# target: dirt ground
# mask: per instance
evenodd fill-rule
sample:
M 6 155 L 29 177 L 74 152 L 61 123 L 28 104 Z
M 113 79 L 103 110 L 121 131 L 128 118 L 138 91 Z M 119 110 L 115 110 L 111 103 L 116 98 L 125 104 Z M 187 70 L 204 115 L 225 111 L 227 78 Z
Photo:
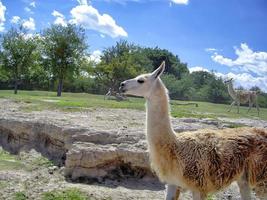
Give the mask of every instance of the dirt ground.
M 149 180 L 137 180 L 133 179 L 113 181 L 107 179 L 101 183 L 92 182 L 90 183 L 74 183 L 67 180 L 64 176 L 64 167 L 60 168 L 53 166 L 46 166 L 35 164 L 31 160 L 42 156 L 33 150 L 17 156 L 25 166 L 31 166 L 30 170 L 28 167 L 14 170 L 6 169 L 0 169 L 0 199 L 6 200 L 13 199 L 16 192 L 25 192 L 28 198 L 35 200 L 41 199 L 41 194 L 46 191 L 57 190 L 73 187 L 76 187 L 85 192 L 92 199 L 133 200 L 145 199 L 158 200 L 164 199 L 164 185 L 157 181 Z M 46 110 L 44 111 L 22 112 L 20 107 L 27 106 L 25 103 L 19 103 L 1 99 L 0 104 L 5 105 L 0 107 L 0 118 L 26 118 L 30 120 L 42 120 L 43 122 L 59 124 L 67 126 L 74 126 L 87 127 L 92 125 L 99 129 L 108 130 L 126 126 L 132 129 L 144 129 L 145 113 L 139 111 L 119 109 L 90 109 L 79 112 L 66 112 Z M 212 195 L 209 199 L 227 200 L 241 200 L 236 182 L 216 195 Z M 244 119 L 240 121 L 229 119 L 230 123 L 246 124 L 246 120 L 251 124 L 251 120 Z M 267 122 L 255 120 L 253 125 L 267 127 Z M 191 199 L 191 194 L 184 191 L 180 199 L 184 200 Z M 173 122 L 179 123 L 179 119 L 173 119 Z M 196 120 L 195 123 L 199 126 L 200 122 Z M 195 121 L 191 119 L 191 124 Z M 252 200 L 256 200 L 255 195 Z M 228 119 L 221 119 L 226 121 Z M 207 122 L 206 125 L 209 126 Z
M 63 190 L 67 188 L 78 188 L 87 194 L 90 199 L 95 200 L 145 200 L 149 199 L 154 200 L 160 200 L 164 199 L 164 185 L 157 181 L 153 182 L 153 180 L 140 180 L 132 179 L 115 181 L 107 180 L 101 183 L 74 183 L 67 180 L 64 176 L 64 167 L 60 168 L 53 166 L 43 166 L 42 164 L 36 163 L 36 159 L 38 160 L 43 159 L 41 155 L 33 149 L 29 152 L 21 152 L 17 157 L 22 162 L 24 167 L 14 170 L 5 169 L 7 170 L 0 169 L 0 200 L 13 200 L 16 193 L 21 192 L 25 193 L 28 199 L 35 200 L 42 199 L 42 195 L 44 192 L 56 190 Z M 236 183 L 233 183 L 232 185 L 219 193 L 210 197 L 209 200 L 241 200 Z M 180 198 L 182 200 L 187 200 L 192 199 L 191 194 L 185 190 Z M 254 195 L 253 199 L 256 199 Z

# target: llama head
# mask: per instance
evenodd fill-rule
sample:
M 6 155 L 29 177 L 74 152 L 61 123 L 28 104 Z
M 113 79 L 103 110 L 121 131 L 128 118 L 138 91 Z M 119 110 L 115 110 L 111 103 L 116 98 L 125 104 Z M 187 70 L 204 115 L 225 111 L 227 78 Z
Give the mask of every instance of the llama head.
M 228 85 L 229 84 L 233 82 L 233 78 L 231 78 L 229 79 L 224 81 L 224 83 Z
M 149 97 L 155 86 L 161 74 L 164 72 L 165 68 L 165 61 L 163 61 L 159 67 L 151 73 L 147 74 L 143 74 L 138 76 L 135 78 L 124 81 L 120 84 L 120 91 L 126 94 L 137 96 L 141 96 L 147 98 Z

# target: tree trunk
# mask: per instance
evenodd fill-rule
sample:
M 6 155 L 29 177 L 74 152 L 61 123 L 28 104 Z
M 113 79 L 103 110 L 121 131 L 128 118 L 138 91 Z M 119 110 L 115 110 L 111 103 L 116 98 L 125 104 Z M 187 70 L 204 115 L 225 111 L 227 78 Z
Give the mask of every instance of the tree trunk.
M 62 90 L 63 86 L 63 78 L 60 78 L 59 80 L 57 92 L 57 96 L 60 97 L 61 95 Z
M 15 81 L 14 86 L 14 94 L 17 94 L 18 86 L 18 66 L 15 67 L 14 76 Z
M 18 81 L 16 76 L 14 86 L 14 94 L 17 94 L 18 85 Z

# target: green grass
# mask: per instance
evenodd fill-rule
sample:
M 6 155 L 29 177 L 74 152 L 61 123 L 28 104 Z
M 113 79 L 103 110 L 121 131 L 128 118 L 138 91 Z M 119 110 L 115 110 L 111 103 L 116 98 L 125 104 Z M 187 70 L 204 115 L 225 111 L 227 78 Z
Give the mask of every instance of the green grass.
M 24 167 L 23 163 L 17 158 L 17 156 L 11 154 L 1 149 L 0 150 L 0 170 L 17 170 L 22 168 L 23 167 Z
M 9 185 L 8 184 L 8 183 L 4 180 L 0 180 L 0 190 L 1 190 Z
M 145 103 L 144 99 L 140 98 L 130 98 L 129 97 L 130 101 L 126 101 L 118 102 L 114 100 L 104 100 L 103 95 L 97 95 L 82 93 L 62 93 L 62 97 L 56 97 L 56 92 L 38 91 L 19 91 L 17 95 L 13 95 L 13 91 L 7 90 L 0 90 L 0 98 L 5 98 L 12 99 L 19 102 L 24 102 L 26 106 L 22 109 L 28 112 L 41 110 L 48 109 L 57 109 L 70 112 L 77 111 L 84 109 L 107 108 L 125 108 L 130 109 L 145 110 Z M 256 110 L 254 107 L 249 114 L 246 113 L 248 108 L 245 106 L 240 106 L 240 114 L 235 113 L 237 108 L 233 107 L 232 112 L 227 112 L 229 105 L 223 104 L 217 104 L 204 102 L 180 101 L 171 101 L 171 112 L 172 116 L 180 118 L 180 117 L 213 118 L 221 117 L 238 118 L 253 118 L 258 119 Z M 261 108 L 260 113 L 259 119 L 267 120 L 267 108 Z M 198 108 L 193 105 L 178 105 L 181 104 L 185 104 L 188 103 L 198 103 Z
M 43 167 L 48 167 L 53 166 L 53 162 L 48 159 L 48 158 L 41 156 L 42 155 L 32 158 L 25 158 L 22 156 L 21 158 L 21 155 L 14 155 L 0 148 L 0 170 L 21 170 L 21 169 L 29 171 L 35 170 L 36 168 Z M 1 187 L 1 183 L 0 181 L 0 185 Z
M 42 198 L 42 200 L 89 200 L 89 198 L 82 192 L 79 189 L 75 188 L 72 188 L 68 189 L 59 191 L 55 191 L 47 192 L 43 193 Z
M 32 161 L 32 165 L 40 166 L 49 167 L 53 166 L 54 165 L 52 161 L 45 157 L 41 156 L 36 158 Z
M 140 98 L 141 99 L 135 98 L 130 98 L 130 101 L 118 102 L 114 100 L 104 100 L 104 96 L 100 95 L 96 95 L 83 93 L 62 93 L 62 97 L 56 97 L 56 92 L 36 91 L 19 91 L 18 95 L 14 95 L 12 92 L 14 91 L 4 90 L 0 90 L 0 98 L 7 98 L 12 99 L 19 102 L 23 102 L 27 104 L 33 105 L 25 109 L 29 111 L 35 110 L 52 109 L 58 108 L 56 109 L 71 110 L 69 111 L 77 110 L 83 108 L 94 108 L 98 107 L 105 108 L 121 108 L 140 109 L 144 109 L 144 100 Z
M 16 192 L 14 195 L 14 200 L 27 200 L 28 198 L 24 192 Z
M 213 200 L 213 196 L 212 195 L 208 195 L 207 199 L 205 200 Z
M 39 157 L 36 157 L 30 160 L 29 163 L 25 164 L 25 170 L 30 171 L 32 171 L 38 169 L 40 167 L 50 167 L 54 165 L 52 161 L 47 158 L 42 156 L 37 156 Z

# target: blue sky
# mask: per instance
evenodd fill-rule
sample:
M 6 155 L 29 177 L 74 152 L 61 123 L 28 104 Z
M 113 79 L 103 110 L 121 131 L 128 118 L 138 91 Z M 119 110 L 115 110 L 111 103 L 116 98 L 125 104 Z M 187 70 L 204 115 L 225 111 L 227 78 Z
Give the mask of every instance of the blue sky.
M 44 0 L 0 0 L 0 31 L 5 32 L 11 26 L 21 23 L 33 34 L 38 32 L 54 23 L 65 24 L 69 22 L 85 26 L 92 59 L 97 59 L 104 48 L 112 45 L 120 39 L 126 39 L 131 42 L 144 46 L 166 48 L 179 56 L 182 62 L 186 62 L 191 71 L 202 70 L 215 71 L 217 76 L 225 78 L 234 77 L 236 86 L 242 85 L 247 88 L 257 85 L 267 92 L 267 0 L 261 0 L 149 0 Z

